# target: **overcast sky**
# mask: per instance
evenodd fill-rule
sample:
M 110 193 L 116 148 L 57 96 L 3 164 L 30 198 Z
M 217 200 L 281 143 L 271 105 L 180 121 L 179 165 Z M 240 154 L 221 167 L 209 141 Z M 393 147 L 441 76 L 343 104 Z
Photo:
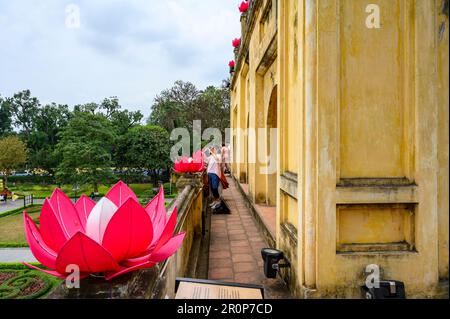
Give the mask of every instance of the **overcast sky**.
M 147 117 L 154 97 L 162 90 L 169 87 L 177 80 L 191 81 L 201 89 L 209 85 L 220 85 L 222 80 L 228 76 L 228 63 L 233 57 L 231 40 L 240 36 L 238 0 L 74 0 L 0 0 L 0 95 L 9 96 L 21 90 L 28 89 L 44 104 L 52 102 L 73 105 L 95 101 L 99 102 L 106 97 L 117 96 L 124 107 L 133 110 L 141 110 Z M 79 28 L 77 20 L 77 8 L 79 8 Z

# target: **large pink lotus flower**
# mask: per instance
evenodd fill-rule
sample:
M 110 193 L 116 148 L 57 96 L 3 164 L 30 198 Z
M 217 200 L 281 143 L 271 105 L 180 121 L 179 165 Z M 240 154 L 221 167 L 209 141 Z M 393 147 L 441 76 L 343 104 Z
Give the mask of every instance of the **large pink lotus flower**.
M 49 270 L 38 268 L 26 263 L 27 266 L 60 278 L 66 278 L 71 270 L 69 265 L 79 266 L 81 279 L 91 274 L 104 273 L 107 281 L 135 270 L 150 268 L 172 256 L 180 247 L 185 237 L 184 233 L 173 236 L 177 221 L 177 209 L 167 218 L 163 187 L 159 193 L 144 209 L 131 189 L 122 182 L 118 182 L 97 204 L 86 196 L 81 197 L 75 205 L 61 190 L 57 189 L 53 192 L 51 198 L 44 201 L 40 216 L 40 230 L 28 214 L 24 211 L 24 221 L 26 236 L 31 250 L 36 259 Z
M 197 173 L 202 172 L 205 170 L 203 158 L 204 154 L 201 150 L 194 153 L 192 158 L 184 157 L 182 157 L 180 161 L 175 161 L 174 168 L 175 172 L 180 173 Z

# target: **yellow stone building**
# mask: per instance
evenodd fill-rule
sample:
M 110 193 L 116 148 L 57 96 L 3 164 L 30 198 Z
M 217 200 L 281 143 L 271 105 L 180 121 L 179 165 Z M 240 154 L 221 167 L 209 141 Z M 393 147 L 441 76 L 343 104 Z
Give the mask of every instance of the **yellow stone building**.
M 444 282 L 448 283 L 449 169 L 449 41 L 448 0 L 252 0 L 249 11 L 242 15 L 242 41 L 236 56 L 236 64 L 231 83 L 232 96 L 231 125 L 236 131 L 232 138 L 233 174 L 252 204 L 271 243 L 285 253 L 292 267 L 281 272 L 292 291 L 298 298 L 359 297 L 367 276 L 366 265 L 379 265 L 382 278 L 404 281 L 408 297 L 435 297 L 449 294 Z M 260 159 L 271 153 L 276 155 L 268 162 Z M 277 128 L 277 134 L 272 136 L 267 128 Z M 277 167 L 274 171 L 266 170 L 267 166 Z

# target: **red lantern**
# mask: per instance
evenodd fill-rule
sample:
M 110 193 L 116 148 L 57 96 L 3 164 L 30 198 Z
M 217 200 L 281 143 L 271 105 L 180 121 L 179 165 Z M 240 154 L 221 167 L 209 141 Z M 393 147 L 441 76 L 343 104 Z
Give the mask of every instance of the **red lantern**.
M 229 62 L 229 65 L 230 69 L 234 69 L 235 65 L 235 61 L 233 60 Z
M 239 7 L 240 12 L 243 13 L 247 12 L 249 8 L 249 2 L 245 1 L 243 1 Z
M 236 48 L 240 46 L 241 41 L 242 40 L 237 38 L 233 40 L 232 43 L 233 47 Z

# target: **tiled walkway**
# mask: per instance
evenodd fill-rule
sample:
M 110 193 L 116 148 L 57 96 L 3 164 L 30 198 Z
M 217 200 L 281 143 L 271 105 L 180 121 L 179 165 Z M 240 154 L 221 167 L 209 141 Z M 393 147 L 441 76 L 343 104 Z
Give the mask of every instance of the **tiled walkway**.
M 231 209 L 231 215 L 213 215 L 212 217 L 209 265 L 209 279 L 240 283 L 261 284 L 266 287 L 266 298 L 289 298 L 289 294 L 284 284 L 279 279 L 273 280 L 266 279 L 263 272 L 263 261 L 261 255 L 261 249 L 267 246 L 248 208 L 246 207 L 244 199 L 236 186 L 235 182 L 229 178 L 230 188 L 223 192 L 223 197 Z

